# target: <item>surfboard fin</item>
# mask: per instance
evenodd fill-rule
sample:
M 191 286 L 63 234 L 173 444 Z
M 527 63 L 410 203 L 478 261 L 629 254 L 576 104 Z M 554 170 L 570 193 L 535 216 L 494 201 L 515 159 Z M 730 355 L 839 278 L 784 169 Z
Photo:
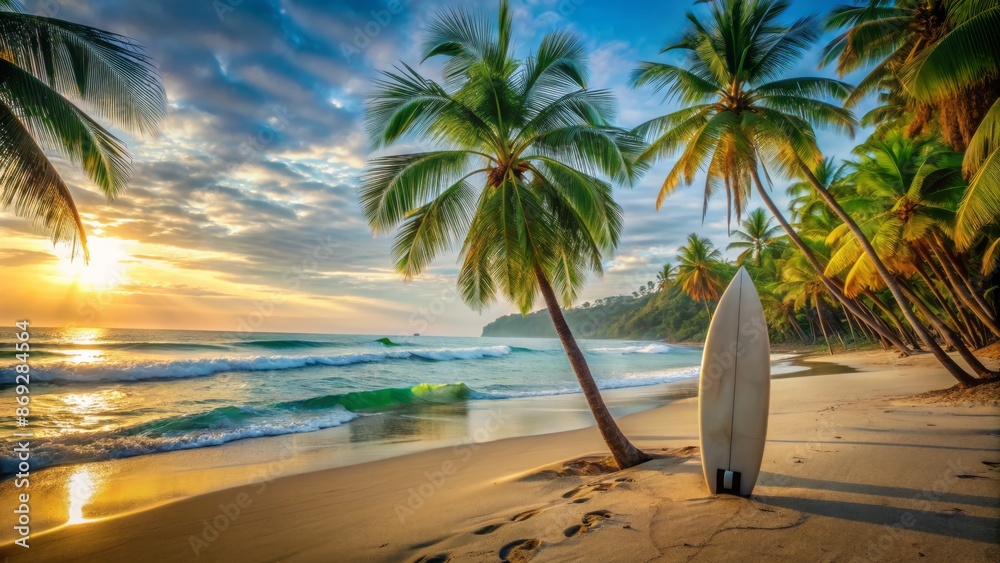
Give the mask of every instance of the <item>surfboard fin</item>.
M 740 496 L 741 472 L 734 471 L 718 468 L 716 476 L 716 494 L 731 494 Z

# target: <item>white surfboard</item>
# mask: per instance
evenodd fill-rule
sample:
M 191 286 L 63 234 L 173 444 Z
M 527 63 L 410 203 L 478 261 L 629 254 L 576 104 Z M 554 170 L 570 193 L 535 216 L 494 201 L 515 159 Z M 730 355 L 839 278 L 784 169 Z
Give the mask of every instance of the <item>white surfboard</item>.
M 769 338 L 763 310 L 753 283 L 745 268 L 741 268 L 721 298 L 710 325 L 704 348 L 699 387 L 700 444 L 704 476 L 711 493 L 730 493 L 748 497 L 752 492 L 760 470 L 767 432 L 770 386 Z

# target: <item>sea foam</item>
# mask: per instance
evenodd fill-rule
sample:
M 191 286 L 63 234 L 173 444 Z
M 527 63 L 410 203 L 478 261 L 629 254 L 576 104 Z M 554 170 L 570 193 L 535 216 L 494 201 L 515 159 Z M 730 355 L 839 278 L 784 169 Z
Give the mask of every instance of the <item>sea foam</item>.
M 226 372 L 245 371 L 269 371 L 295 369 L 313 366 L 347 366 L 362 363 L 382 362 L 396 360 L 416 360 L 437 361 L 470 360 L 501 357 L 511 354 L 512 350 L 506 345 L 485 347 L 397 350 L 389 350 L 336 355 L 264 356 L 230 357 L 181 360 L 153 360 L 131 361 L 111 364 L 103 363 L 86 364 L 56 363 L 44 366 L 37 366 L 32 372 L 32 381 L 53 382 L 136 381 L 200 377 Z M 13 369 L 0 370 L 0 382 L 8 384 L 13 383 L 15 376 Z

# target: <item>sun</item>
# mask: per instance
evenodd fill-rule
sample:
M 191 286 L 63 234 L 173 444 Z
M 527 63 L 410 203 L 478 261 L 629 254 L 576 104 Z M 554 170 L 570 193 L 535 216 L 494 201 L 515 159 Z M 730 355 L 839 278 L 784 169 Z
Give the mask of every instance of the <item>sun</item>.
M 125 248 L 124 241 L 112 238 L 95 238 L 88 239 L 88 247 L 90 254 L 89 264 L 85 262 L 81 256 L 71 257 L 68 253 L 60 257 L 59 264 L 59 271 L 62 277 L 68 281 L 83 285 L 86 289 L 97 290 L 103 290 L 112 289 L 126 282 L 126 274 L 127 264 L 132 258 Z

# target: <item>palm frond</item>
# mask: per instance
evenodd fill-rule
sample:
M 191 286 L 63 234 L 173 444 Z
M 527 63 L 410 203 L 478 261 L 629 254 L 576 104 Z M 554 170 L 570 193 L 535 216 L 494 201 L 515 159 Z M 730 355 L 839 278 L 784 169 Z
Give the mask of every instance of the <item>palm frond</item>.
M 85 113 L 35 77 L 4 59 L 0 59 L 0 74 L 6 77 L 0 84 L 0 99 L 12 113 L 18 116 L 35 139 L 39 140 L 44 148 L 58 151 L 74 163 L 81 165 L 85 173 L 102 189 L 109 199 L 116 197 L 129 182 L 131 175 L 131 160 L 123 143 Z
M 468 227 L 475 208 L 477 190 L 466 180 L 462 179 L 443 191 L 438 197 L 409 213 L 397 232 L 392 249 L 396 270 L 409 280 L 420 274 L 436 255 L 450 246 Z
M 0 51 L 9 54 L 15 64 L 33 75 L 51 88 L 67 97 L 83 100 L 91 112 L 123 129 L 146 135 L 155 135 L 166 113 L 166 97 L 154 62 L 141 46 L 127 37 L 83 25 L 56 19 L 11 12 L 0 12 Z
M 50 233 L 54 241 L 67 241 L 71 243 L 73 254 L 79 248 L 83 249 L 84 259 L 87 259 L 86 236 L 83 224 L 69 189 L 30 133 L 5 104 L 0 103 L 0 148 L 5 156 L 0 161 L 0 205 L 4 209 L 12 207 L 17 216 L 29 219 L 33 224 L 42 226 Z
M 1000 6 L 994 5 L 991 9 L 985 10 L 959 25 L 903 67 L 901 72 L 902 78 L 910 93 L 919 100 L 925 100 L 952 93 L 958 92 L 961 88 L 981 82 L 1000 78 Z
M 664 103 L 676 100 L 689 104 L 705 103 L 720 93 L 718 85 L 684 68 L 669 64 L 643 61 L 632 73 L 629 82 L 631 87 L 636 88 L 652 84 L 654 92 L 666 91 L 664 95 Z
M 473 155 L 466 151 L 438 151 L 422 153 L 387 156 L 373 159 L 360 180 L 359 197 L 363 213 L 375 233 L 385 233 L 396 227 L 411 211 L 424 205 L 436 197 L 460 178 L 468 174 L 467 166 Z
M 964 250 L 973 244 L 978 237 L 983 227 L 996 223 L 1000 220 L 1000 146 L 987 157 L 971 180 L 965 195 L 956 213 L 954 240 L 960 250 Z

